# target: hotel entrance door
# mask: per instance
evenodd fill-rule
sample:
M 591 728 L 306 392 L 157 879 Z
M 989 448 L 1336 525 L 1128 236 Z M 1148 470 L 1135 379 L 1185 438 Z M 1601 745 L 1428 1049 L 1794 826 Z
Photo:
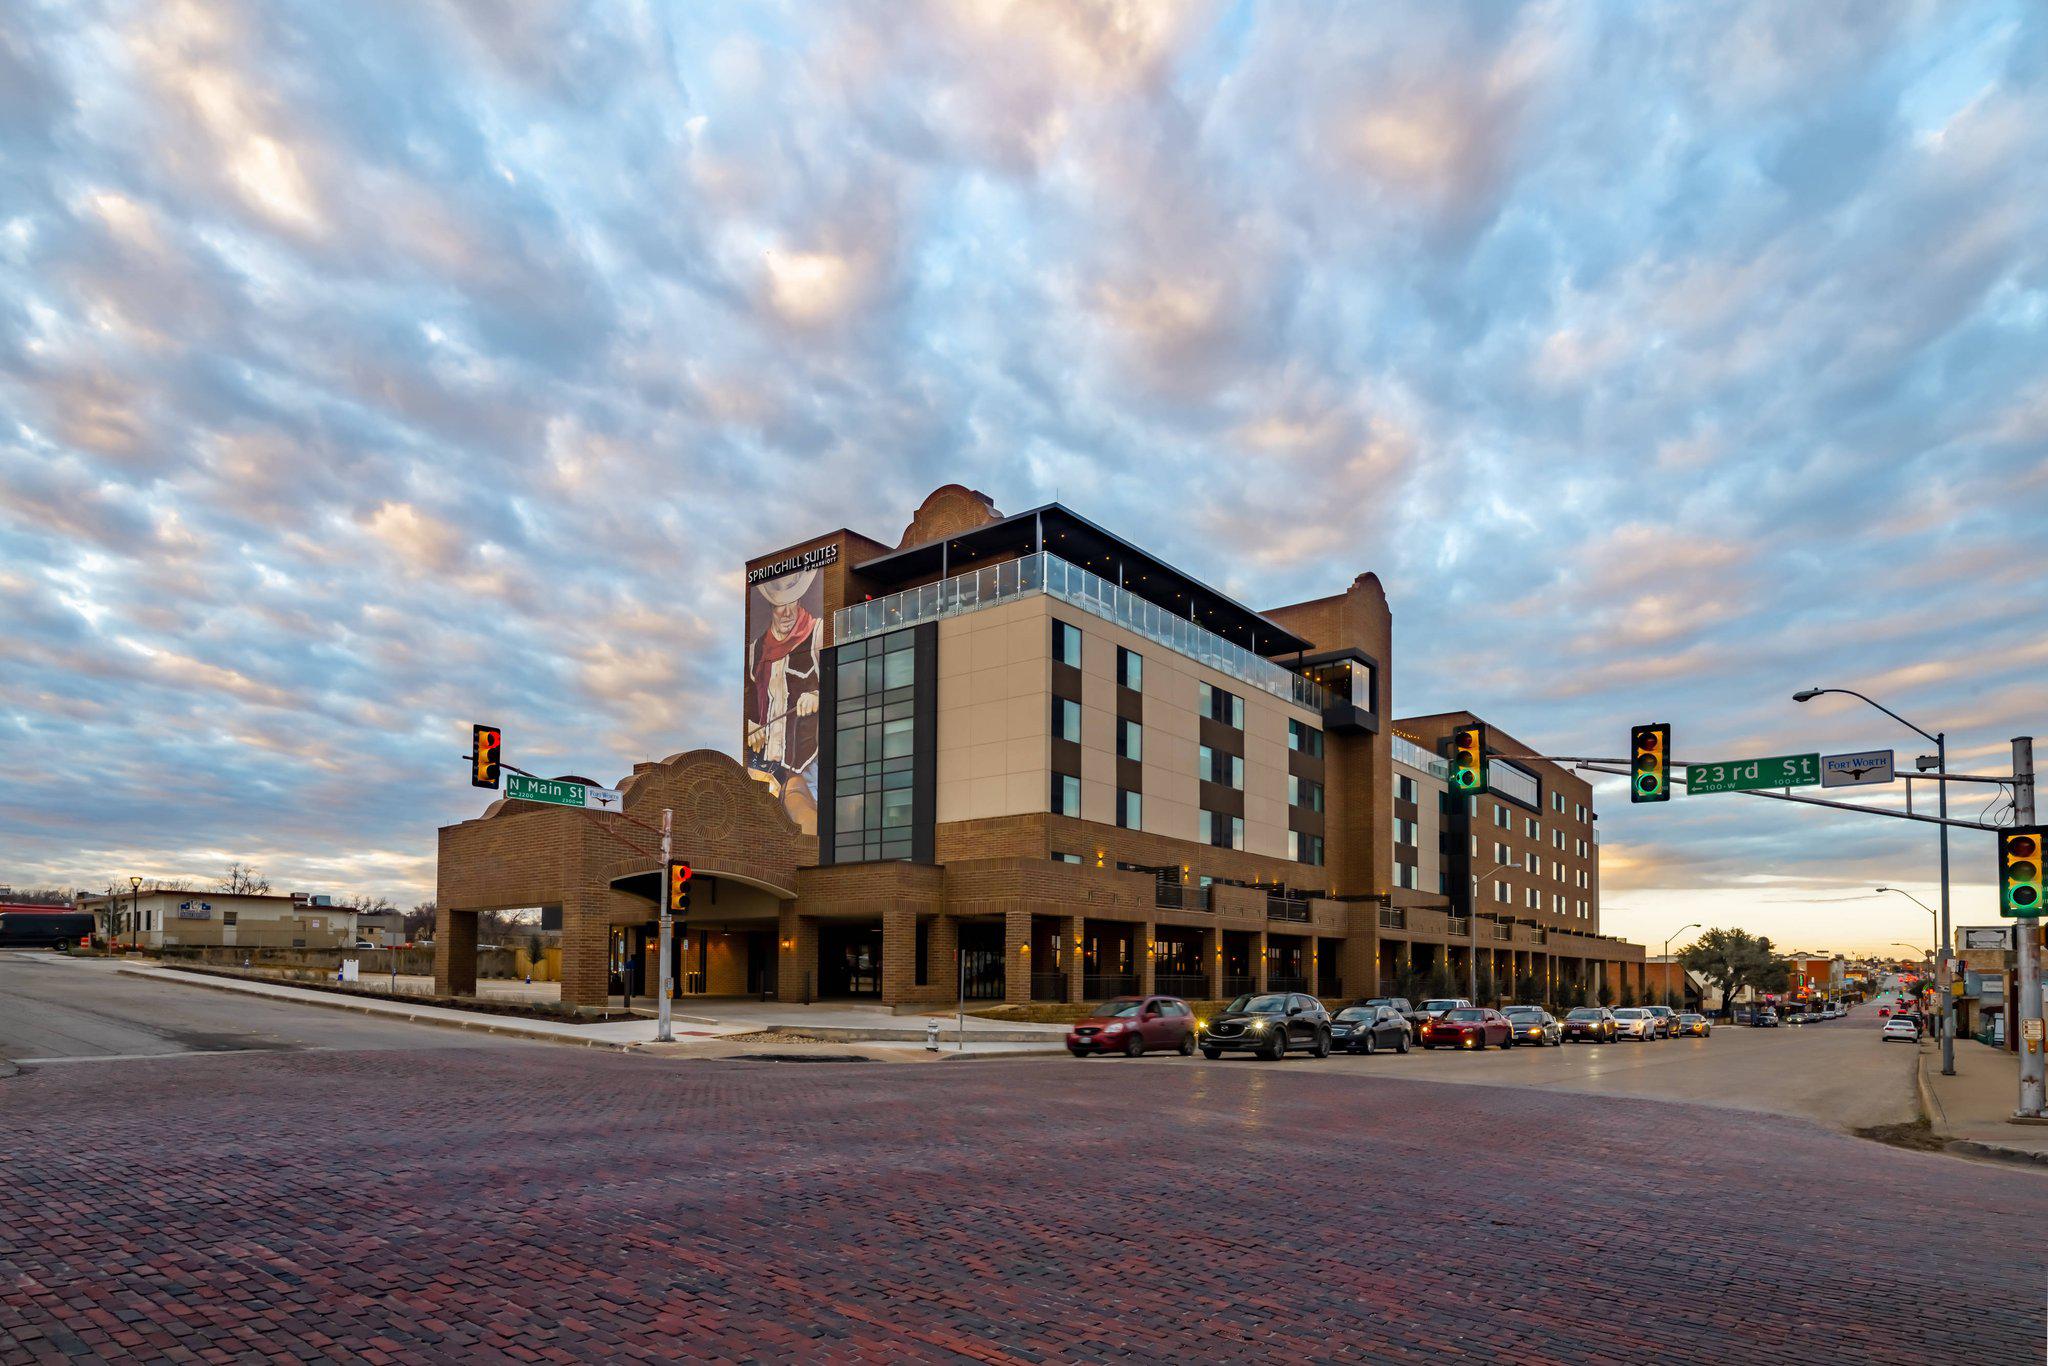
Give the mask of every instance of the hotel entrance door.
M 882 931 L 880 925 L 852 925 L 826 924 L 819 931 L 819 969 L 820 995 L 824 997 L 879 997 L 881 993 Z

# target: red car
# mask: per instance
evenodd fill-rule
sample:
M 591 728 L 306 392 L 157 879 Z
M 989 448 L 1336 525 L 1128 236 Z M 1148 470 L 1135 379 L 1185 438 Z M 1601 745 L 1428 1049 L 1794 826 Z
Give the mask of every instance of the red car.
M 1120 1052 L 1129 1057 L 1137 1057 L 1149 1050 L 1172 1050 L 1189 1057 L 1195 1050 L 1195 1016 L 1186 1002 L 1173 996 L 1131 996 L 1113 998 L 1096 1007 L 1089 1016 L 1071 1027 L 1066 1040 L 1069 1051 L 1077 1058 L 1096 1052 Z
M 1447 1011 L 1423 1023 L 1420 1035 L 1424 1048 L 1434 1049 L 1440 1046 L 1479 1049 L 1495 1046 L 1505 1049 L 1513 1047 L 1515 1043 L 1512 1025 L 1503 1014 L 1488 1008 L 1462 1007 Z

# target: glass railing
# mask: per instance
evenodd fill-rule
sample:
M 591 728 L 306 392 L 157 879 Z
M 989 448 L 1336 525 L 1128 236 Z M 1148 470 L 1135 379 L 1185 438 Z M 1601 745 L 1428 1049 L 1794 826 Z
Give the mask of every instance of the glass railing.
M 1327 690 L 1288 669 L 1052 554 L 1041 552 L 840 609 L 833 616 L 833 643 L 844 644 L 914 624 L 962 614 L 1041 592 L 1117 624 L 1205 666 L 1292 703 L 1319 712 L 1334 703 Z
M 1448 767 L 1445 760 L 1399 735 L 1395 735 L 1391 737 L 1392 756 L 1395 761 L 1426 772 L 1439 779 L 1448 780 Z

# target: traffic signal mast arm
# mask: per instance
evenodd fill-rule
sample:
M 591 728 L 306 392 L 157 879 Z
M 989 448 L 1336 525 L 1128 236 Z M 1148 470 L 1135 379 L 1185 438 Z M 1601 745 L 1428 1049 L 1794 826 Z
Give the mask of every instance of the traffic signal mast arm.
M 1745 790 L 1733 795 L 1752 796 L 1940 825 L 1990 831 L 2000 830 L 2004 827 L 1979 822 L 1889 810 L 1884 808 L 1794 795 L 1766 790 Z M 1492 755 L 1496 758 L 1545 760 L 1549 762 L 1573 765 L 1583 770 L 1630 778 L 1632 771 L 1628 760 L 1605 757 L 1559 756 L 1535 754 Z M 2012 784 L 2016 779 L 1957 775 L 1946 775 L 1949 780 L 1984 781 Z M 1670 765 L 1674 770 L 1689 767 L 1686 761 L 1671 760 Z M 1915 778 L 1936 778 L 1944 775 L 1916 774 Z

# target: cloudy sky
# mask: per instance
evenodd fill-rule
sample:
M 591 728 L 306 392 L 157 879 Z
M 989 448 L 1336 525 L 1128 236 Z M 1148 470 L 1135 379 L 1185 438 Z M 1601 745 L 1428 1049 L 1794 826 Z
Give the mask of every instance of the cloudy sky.
M 737 742 L 742 560 L 840 524 L 892 542 L 926 490 L 960 480 L 1012 510 L 1056 497 L 1257 605 L 1326 593 L 1377 570 L 1397 613 L 1396 710 L 1470 706 L 1557 753 L 1619 753 L 1631 720 L 1672 721 L 1681 758 L 1901 746 L 1915 737 L 1854 702 L 1791 703 L 1803 685 L 1859 687 L 1953 741 L 1958 769 L 1999 769 L 2012 734 L 2048 731 L 2048 21 L 2037 3 L 1482 4 L 651 4 L 20 0 L 0 12 L 0 882 L 99 884 L 129 875 L 202 877 L 236 857 L 297 888 L 430 896 L 435 826 L 477 811 L 461 765 L 471 718 L 503 724 L 515 763 L 612 779 L 637 758 Z M 1877 882 L 1933 893 L 1933 829 L 1723 795 L 1631 811 L 1616 779 L 1601 788 L 1608 928 L 1656 943 L 1687 920 L 1747 924 L 1799 949 L 1926 941 L 1928 917 Z M 1990 919 L 1988 837 L 1958 834 L 1958 923 Z

